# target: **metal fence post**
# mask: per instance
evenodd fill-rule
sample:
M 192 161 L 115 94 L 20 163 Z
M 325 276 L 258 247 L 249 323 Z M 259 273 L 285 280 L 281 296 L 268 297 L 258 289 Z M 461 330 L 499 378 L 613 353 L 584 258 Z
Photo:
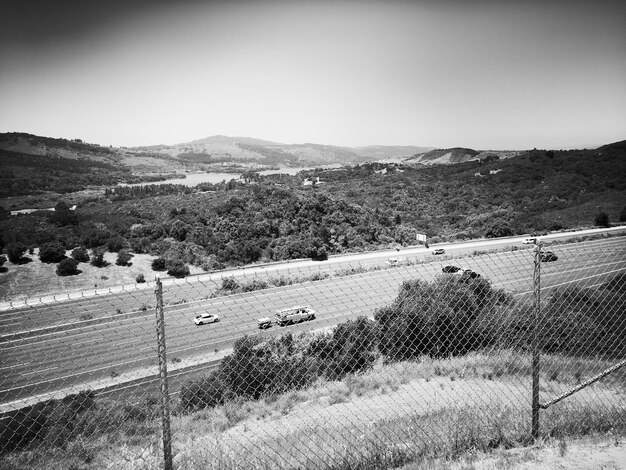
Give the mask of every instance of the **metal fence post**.
M 535 247 L 534 258 L 534 265 L 533 286 L 534 296 L 532 346 L 531 344 L 532 354 L 532 414 L 531 437 L 536 441 L 539 437 L 539 412 L 540 408 L 539 397 L 539 378 L 540 366 L 539 343 L 539 323 L 541 308 L 540 302 L 541 286 L 540 282 L 541 260 L 541 244 L 538 242 Z
M 160 279 L 156 277 L 156 285 L 155 289 L 156 299 L 156 313 L 157 339 L 159 366 L 161 397 L 162 431 L 164 460 L 164 470 L 172 470 L 173 464 L 171 446 L 170 413 L 169 397 L 167 375 L 166 351 L 164 314 L 162 284 Z

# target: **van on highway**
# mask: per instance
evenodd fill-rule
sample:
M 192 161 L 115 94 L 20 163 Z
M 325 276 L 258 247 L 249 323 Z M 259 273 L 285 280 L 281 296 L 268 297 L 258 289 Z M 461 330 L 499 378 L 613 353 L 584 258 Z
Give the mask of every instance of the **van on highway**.
M 275 315 L 276 322 L 279 326 L 283 326 L 291 324 L 315 319 L 315 310 L 308 306 L 295 306 L 289 308 L 278 310 Z

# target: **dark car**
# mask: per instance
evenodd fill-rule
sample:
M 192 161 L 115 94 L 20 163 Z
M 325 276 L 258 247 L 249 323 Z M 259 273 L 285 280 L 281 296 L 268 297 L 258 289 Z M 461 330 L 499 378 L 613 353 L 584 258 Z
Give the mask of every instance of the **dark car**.
M 481 277 L 482 276 L 478 273 L 470 269 L 464 269 L 462 273 L 462 278 L 467 279 L 476 279 Z
M 445 273 L 456 273 L 462 269 L 456 266 L 449 265 L 442 268 L 442 272 Z
M 556 255 L 551 251 L 541 251 L 540 254 L 540 258 L 542 262 L 549 262 L 558 260 L 558 256 Z

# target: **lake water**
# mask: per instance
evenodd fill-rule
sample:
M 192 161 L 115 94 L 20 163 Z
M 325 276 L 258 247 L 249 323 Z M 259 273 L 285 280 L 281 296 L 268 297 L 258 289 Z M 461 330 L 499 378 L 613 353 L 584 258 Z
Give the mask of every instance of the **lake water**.
M 119 186 L 142 186 L 160 184 L 178 184 L 192 187 L 204 182 L 215 184 L 221 183 L 223 181 L 229 182 L 232 178 L 236 180 L 241 177 L 241 173 L 216 173 L 207 172 L 203 173 L 191 173 L 187 174 L 186 178 L 166 179 L 168 180 L 130 184 L 119 183 Z M 261 175 L 280 174 L 285 174 L 294 175 L 301 171 L 315 169 L 312 167 L 308 167 L 304 168 L 282 168 L 274 170 L 265 170 L 257 172 Z M 325 167 L 335 167 L 330 165 Z

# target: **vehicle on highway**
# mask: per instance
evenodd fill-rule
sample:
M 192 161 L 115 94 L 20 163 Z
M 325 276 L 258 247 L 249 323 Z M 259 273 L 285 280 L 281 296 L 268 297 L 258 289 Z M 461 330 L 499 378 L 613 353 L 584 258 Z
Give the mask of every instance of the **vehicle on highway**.
M 540 254 L 540 258 L 542 262 L 549 262 L 558 260 L 558 256 L 556 255 L 551 251 L 541 251 Z
M 261 329 L 266 329 L 271 327 L 272 326 L 272 322 L 271 318 L 267 317 L 262 317 L 264 318 L 259 318 L 257 321 L 258 327 Z
M 456 266 L 449 265 L 442 268 L 442 272 L 445 273 L 456 273 L 460 271 L 462 269 Z
M 211 323 L 215 323 L 220 321 L 219 316 L 214 314 L 204 313 L 206 314 L 203 314 L 197 315 L 194 319 L 195 324 L 198 326 L 205 324 Z
M 461 277 L 465 279 L 469 278 L 470 279 L 476 279 L 481 277 L 481 274 L 478 273 L 470 269 L 464 269 L 461 274 Z
M 387 260 L 387 264 L 388 264 L 391 266 L 395 266 L 399 265 L 400 261 L 399 258 L 390 258 Z
M 432 251 L 433 255 L 445 254 L 445 249 L 442 248 L 438 248 Z
M 531 238 L 527 238 L 521 243 L 526 244 L 537 244 L 538 240 L 538 239 L 534 237 L 529 237 Z
M 285 326 L 287 325 L 315 319 L 315 310 L 308 306 L 295 306 L 288 308 L 282 309 L 277 311 L 275 315 L 276 323 L 280 326 Z

